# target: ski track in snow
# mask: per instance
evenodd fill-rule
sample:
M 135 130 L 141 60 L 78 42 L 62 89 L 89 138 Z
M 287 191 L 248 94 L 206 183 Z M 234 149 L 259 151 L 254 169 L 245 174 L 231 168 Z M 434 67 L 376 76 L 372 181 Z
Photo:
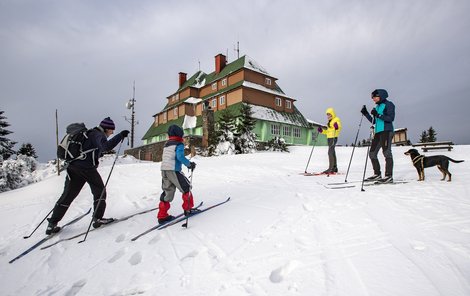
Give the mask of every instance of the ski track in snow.
M 187 230 L 178 224 L 161 231 L 154 231 L 134 242 L 129 239 L 156 223 L 156 210 L 90 233 L 85 243 L 77 244 L 78 239 L 62 242 L 46 250 L 36 250 L 13 264 L 5 263 L 43 236 L 43 227 L 29 240 L 21 239 L 44 217 L 63 186 L 63 177 L 53 177 L 24 188 L 17 194 L 13 191 L 0 195 L 0 213 L 5 216 L 0 235 L 1 284 L 6 295 L 218 295 L 290 295 L 387 296 L 404 295 L 423 296 L 446 295 L 465 296 L 470 294 L 470 187 L 466 183 L 470 175 L 470 161 L 460 164 L 450 164 L 454 182 L 439 182 L 440 174 L 435 167 L 426 169 L 426 182 L 416 182 L 416 172 L 408 158 L 401 155 L 406 147 L 394 149 L 396 178 L 413 180 L 406 184 L 365 187 L 365 193 L 358 187 L 341 190 L 325 189 L 322 184 L 344 181 L 344 175 L 307 177 L 297 174 L 304 170 L 310 147 L 293 147 L 291 153 L 260 153 L 252 155 L 195 158 L 199 168 L 195 171 L 193 193 L 196 201 L 202 201 L 208 206 L 231 195 L 232 200 L 227 204 L 189 220 Z M 155 206 L 158 202 L 161 182 L 158 164 L 143 162 L 122 164 L 118 163 L 109 185 L 107 215 L 118 217 Z M 90 206 L 91 196 L 89 190 L 84 189 L 72 205 L 64 221 L 85 211 Z M 309 170 L 319 170 L 327 165 L 326 147 L 316 147 Z M 350 180 L 360 179 L 366 150 L 356 148 L 357 160 L 352 163 Z M 85 219 L 56 235 L 50 242 L 84 231 L 90 220 Z M 470 147 L 455 146 L 452 158 L 464 159 Z M 351 148 L 337 147 L 338 160 L 349 161 Z M 170 210 L 172 214 L 181 212 L 180 197 L 177 193 Z M 109 174 L 109 165 L 100 167 L 102 176 Z M 34 193 L 38 194 L 38 199 L 26 198 Z

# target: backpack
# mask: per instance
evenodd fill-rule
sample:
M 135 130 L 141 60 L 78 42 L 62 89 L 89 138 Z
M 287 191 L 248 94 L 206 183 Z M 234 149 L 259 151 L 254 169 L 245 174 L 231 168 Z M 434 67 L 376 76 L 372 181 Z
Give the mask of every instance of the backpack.
M 75 160 L 82 160 L 86 159 L 86 154 L 97 149 L 98 148 L 94 148 L 86 151 L 83 151 L 82 147 L 84 142 L 88 139 L 88 135 L 87 135 L 89 131 L 86 127 L 84 123 L 71 123 L 66 128 L 66 134 L 60 143 L 57 148 L 57 157 L 67 162 L 71 162 Z

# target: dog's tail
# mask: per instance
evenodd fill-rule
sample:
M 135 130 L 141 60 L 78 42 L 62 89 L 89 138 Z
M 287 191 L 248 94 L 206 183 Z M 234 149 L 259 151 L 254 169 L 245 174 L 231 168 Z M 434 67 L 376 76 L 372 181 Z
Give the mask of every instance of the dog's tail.
M 449 157 L 448 158 L 449 160 L 455 163 L 460 163 L 465 161 L 463 160 L 455 160 Z

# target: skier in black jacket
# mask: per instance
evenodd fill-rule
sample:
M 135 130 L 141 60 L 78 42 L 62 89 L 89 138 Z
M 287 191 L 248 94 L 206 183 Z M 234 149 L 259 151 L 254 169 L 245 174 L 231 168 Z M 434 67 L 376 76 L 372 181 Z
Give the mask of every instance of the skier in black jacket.
M 86 154 L 86 159 L 78 159 L 71 162 L 67 168 L 67 175 L 65 181 L 64 190 L 61 196 L 56 203 L 51 217 L 48 219 L 49 223 L 46 230 L 47 235 L 58 232 L 62 229 L 56 224 L 62 219 L 72 202 L 78 195 L 85 184 L 88 183 L 93 194 L 94 202 L 93 227 L 96 228 L 113 221 L 113 218 L 103 218 L 106 206 L 106 190 L 102 179 L 97 170 L 99 159 L 104 152 L 111 150 L 130 133 L 125 129 L 108 141 L 107 138 L 113 134 L 115 129 L 115 124 L 108 116 L 96 127 L 87 132 L 88 137 L 83 144 L 83 151 L 93 150 Z

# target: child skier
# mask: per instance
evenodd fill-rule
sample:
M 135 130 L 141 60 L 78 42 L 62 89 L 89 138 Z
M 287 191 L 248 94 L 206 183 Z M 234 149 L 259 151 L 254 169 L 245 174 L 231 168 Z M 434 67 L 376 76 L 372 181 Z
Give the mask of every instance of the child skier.
M 183 164 L 190 169 L 194 170 L 196 166 L 196 163 L 190 161 L 184 156 L 183 129 L 176 125 L 171 125 L 168 130 L 169 139 L 164 146 L 161 165 L 162 183 L 163 192 L 160 197 L 159 210 L 157 216 L 159 225 L 171 220 L 175 218 L 167 213 L 170 208 L 170 203 L 173 199 L 177 188 L 182 194 L 183 202 L 182 206 L 185 215 L 189 215 L 194 204 L 191 189 L 191 184 L 181 171 Z

